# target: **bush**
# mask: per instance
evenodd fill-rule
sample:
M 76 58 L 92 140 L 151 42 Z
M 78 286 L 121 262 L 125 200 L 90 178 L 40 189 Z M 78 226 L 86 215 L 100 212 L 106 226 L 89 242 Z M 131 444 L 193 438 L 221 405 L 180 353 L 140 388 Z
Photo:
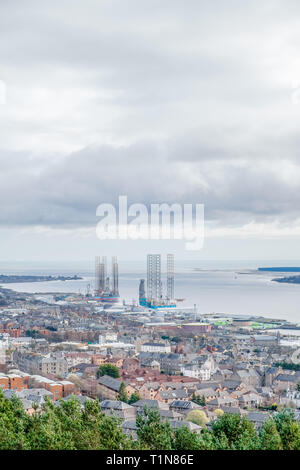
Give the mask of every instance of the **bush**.
M 209 420 L 206 415 L 204 411 L 198 410 L 193 410 L 189 412 L 186 418 L 186 420 L 203 427 L 209 422 Z
M 101 377 L 102 376 L 107 375 L 114 378 L 119 378 L 120 376 L 119 369 L 115 366 L 112 364 L 108 363 L 100 366 L 97 372 L 97 378 Z

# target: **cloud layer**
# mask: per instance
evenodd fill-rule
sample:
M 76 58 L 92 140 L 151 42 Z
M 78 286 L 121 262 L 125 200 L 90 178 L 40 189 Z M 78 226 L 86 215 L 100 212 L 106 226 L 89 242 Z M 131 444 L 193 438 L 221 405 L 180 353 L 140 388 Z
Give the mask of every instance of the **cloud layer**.
M 21 226 L 86 227 L 96 223 L 95 210 L 100 202 L 116 202 L 119 194 L 127 194 L 130 202 L 205 203 L 207 220 L 216 227 L 237 229 L 254 224 L 275 224 L 292 233 L 299 220 L 300 178 L 299 134 L 300 116 L 300 31 L 298 25 L 300 6 L 296 0 L 267 0 L 263 2 L 233 0 L 223 1 L 180 0 L 148 1 L 132 0 L 86 1 L 56 0 L 45 2 L 29 0 L 23 3 L 13 0 L 0 3 L 0 27 L 3 39 L 0 43 L 0 79 L 6 83 L 6 104 L 0 105 L 0 226 Z

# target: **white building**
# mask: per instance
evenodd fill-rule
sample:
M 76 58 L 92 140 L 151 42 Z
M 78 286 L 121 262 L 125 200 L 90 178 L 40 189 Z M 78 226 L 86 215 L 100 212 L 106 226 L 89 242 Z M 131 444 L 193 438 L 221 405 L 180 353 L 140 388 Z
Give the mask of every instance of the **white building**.
M 99 344 L 104 344 L 112 342 L 117 342 L 118 336 L 117 338 L 117 333 L 109 332 L 103 335 L 99 335 Z
M 141 352 L 160 353 L 169 353 L 171 352 L 171 348 L 169 344 L 165 343 L 145 343 L 141 345 Z
M 186 364 L 181 367 L 181 373 L 185 376 L 186 376 L 198 379 L 205 381 L 210 380 L 212 374 L 215 370 L 214 363 L 212 359 L 207 359 L 204 363 L 200 365 L 196 364 Z
M 280 403 L 284 404 L 288 406 L 289 406 L 291 402 L 298 408 L 300 407 L 300 393 L 299 391 L 287 390 L 286 394 L 286 398 L 282 398 L 280 399 Z
M 3 338 L 1 339 L 0 340 L 0 364 L 5 364 L 6 362 L 6 351 L 8 348 L 8 342 L 7 338 Z

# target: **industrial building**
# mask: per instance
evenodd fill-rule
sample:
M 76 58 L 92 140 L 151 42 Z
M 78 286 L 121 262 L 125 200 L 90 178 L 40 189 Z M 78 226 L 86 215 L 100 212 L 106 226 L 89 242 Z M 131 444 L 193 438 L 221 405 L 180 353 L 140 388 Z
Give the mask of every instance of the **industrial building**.
M 145 294 L 145 280 L 141 278 L 139 286 L 139 302 L 141 306 L 145 306 L 151 308 L 157 308 L 176 307 L 176 303 L 174 301 L 174 254 L 167 254 L 167 269 L 166 292 L 165 297 L 163 294 L 161 274 L 161 254 L 147 254 L 147 298 Z
M 147 259 L 147 298 L 150 300 L 156 300 L 156 301 L 161 299 L 162 292 L 161 279 L 161 255 L 157 254 L 148 254 Z
M 96 256 L 95 263 L 95 298 L 103 302 L 112 303 L 117 302 L 119 299 L 118 267 L 117 257 L 112 257 L 112 264 L 111 273 L 112 279 L 108 276 L 107 265 L 107 258 L 105 257 Z

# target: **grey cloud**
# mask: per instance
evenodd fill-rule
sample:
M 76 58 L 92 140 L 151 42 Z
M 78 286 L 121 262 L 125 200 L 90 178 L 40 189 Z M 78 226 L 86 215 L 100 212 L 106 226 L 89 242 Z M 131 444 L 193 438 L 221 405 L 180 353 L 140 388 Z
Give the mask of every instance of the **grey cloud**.
M 82 1 L 64 0 L 48 2 L 11 0 L 0 4 L 0 27 L 4 41 L 0 41 L 0 77 L 8 84 L 8 105 L 0 108 L 0 169 L 1 225 L 88 225 L 96 223 L 95 210 L 99 202 L 116 202 L 118 194 L 127 194 L 130 202 L 205 202 L 207 218 L 223 225 L 237 225 L 252 220 L 273 220 L 292 221 L 298 218 L 299 196 L 299 105 L 293 106 L 291 79 L 298 80 L 297 57 L 300 34 L 297 22 L 300 6 L 298 1 L 268 0 L 260 2 L 233 0 L 224 1 L 138 0 Z
M 299 202 L 300 165 L 296 164 L 295 168 L 299 173 L 294 185 L 282 177 L 282 165 L 266 170 L 268 162 L 241 162 L 223 160 L 190 161 L 188 166 L 184 159 L 175 161 L 170 157 L 167 144 L 159 146 L 149 141 L 144 141 L 133 145 L 116 148 L 111 146 L 93 147 L 87 148 L 58 160 L 50 167 L 41 168 L 38 174 L 34 171 L 36 162 L 33 158 L 25 173 L 19 155 L 9 155 L 10 162 L 15 162 L 15 169 L 13 175 L 11 165 L 3 169 L 0 180 L 0 198 L 6 202 L 1 206 L 0 221 L 2 225 L 25 225 L 29 224 L 61 226 L 75 225 L 80 226 L 95 224 L 97 220 L 95 214 L 97 205 L 103 202 L 117 204 L 119 195 L 128 195 L 128 203 L 140 202 L 148 204 L 156 202 L 181 203 L 206 203 L 206 218 L 228 225 L 253 221 L 285 219 L 294 220 L 299 217 L 297 209 Z

